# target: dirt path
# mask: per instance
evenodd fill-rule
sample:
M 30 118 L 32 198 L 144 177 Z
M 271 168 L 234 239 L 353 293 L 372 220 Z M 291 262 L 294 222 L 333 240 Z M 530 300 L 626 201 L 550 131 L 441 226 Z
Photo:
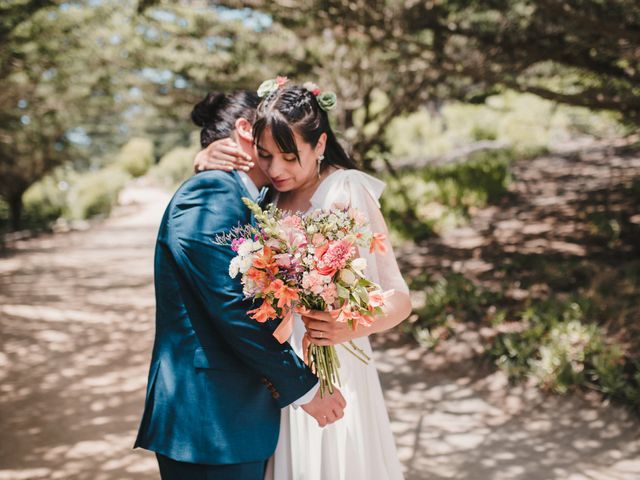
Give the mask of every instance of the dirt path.
M 0 260 L 0 479 L 137 480 L 158 478 L 155 461 L 148 452 L 131 450 L 143 403 L 148 363 L 154 333 L 153 316 L 152 254 L 157 226 L 168 197 L 164 192 L 137 186 L 126 193 L 141 203 L 119 209 L 114 216 L 86 231 L 44 237 L 22 242 L 11 255 Z M 378 340 L 378 362 L 399 449 L 409 480 L 450 478 L 476 480 L 525 479 L 529 480 L 564 479 L 630 480 L 640 478 L 640 423 L 617 407 L 598 405 L 596 400 L 573 397 L 545 397 L 532 387 L 508 388 L 503 376 L 477 360 L 477 335 L 470 331 L 435 354 L 401 341 L 392 334 Z

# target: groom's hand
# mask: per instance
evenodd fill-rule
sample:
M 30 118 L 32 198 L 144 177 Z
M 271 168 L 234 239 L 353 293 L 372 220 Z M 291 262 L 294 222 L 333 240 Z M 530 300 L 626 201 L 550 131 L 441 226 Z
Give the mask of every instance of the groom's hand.
M 346 401 L 339 390 L 336 387 L 333 394 L 326 393 L 321 397 L 319 388 L 313 399 L 308 403 L 301 406 L 303 410 L 316 419 L 320 427 L 324 427 L 342 418 L 344 414 L 344 409 L 346 406 Z

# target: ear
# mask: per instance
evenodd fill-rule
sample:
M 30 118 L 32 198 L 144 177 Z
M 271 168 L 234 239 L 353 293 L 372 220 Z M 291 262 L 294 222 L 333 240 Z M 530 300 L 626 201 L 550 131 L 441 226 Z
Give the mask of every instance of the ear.
M 325 151 L 326 147 L 327 135 L 326 133 L 322 133 L 318 139 L 317 143 L 314 150 L 315 150 L 316 155 L 323 155 Z
M 240 116 L 235 122 L 235 127 L 236 131 L 240 138 L 249 142 L 253 142 L 252 128 L 252 124 L 246 119 Z

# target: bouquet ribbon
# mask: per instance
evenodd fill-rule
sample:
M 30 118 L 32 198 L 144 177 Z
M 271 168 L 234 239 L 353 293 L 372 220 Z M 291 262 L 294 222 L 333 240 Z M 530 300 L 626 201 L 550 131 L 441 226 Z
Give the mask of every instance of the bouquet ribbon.
M 278 326 L 273 333 L 273 336 L 280 342 L 278 343 L 283 343 L 289 339 L 293 331 L 293 311 L 289 310 Z

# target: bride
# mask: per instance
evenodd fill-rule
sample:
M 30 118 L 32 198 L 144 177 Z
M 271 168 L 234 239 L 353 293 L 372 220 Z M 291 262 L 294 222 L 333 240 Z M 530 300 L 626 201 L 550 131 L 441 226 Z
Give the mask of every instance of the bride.
M 327 112 L 336 103 L 332 94 L 322 94 L 315 85 L 289 86 L 281 78 L 263 83 L 260 90 L 264 97 L 257 108 L 253 125 L 253 141 L 256 148 L 258 164 L 270 180 L 277 192 L 273 200 L 280 209 L 306 213 L 317 208 L 330 208 L 336 204 L 356 208 L 368 218 L 372 231 L 388 233 L 378 200 L 384 188 L 383 182 L 356 169 L 355 165 L 338 142 L 331 128 Z M 344 349 L 339 348 L 341 391 L 347 403 L 343 419 L 323 429 L 309 416 L 295 407 L 287 407 L 282 411 L 280 436 L 274 456 L 269 461 L 266 480 L 394 480 L 403 478 L 377 372 L 372 360 L 367 366 Z M 358 326 L 354 332 L 347 324 L 334 321 L 327 312 L 313 311 L 302 317 L 295 316 L 289 341 L 299 356 L 303 357 L 303 339 L 321 345 L 333 345 L 353 341 L 372 358 L 368 335 L 392 328 L 408 317 L 411 307 L 408 287 L 402 277 L 387 237 L 385 241 L 386 254 L 360 249 L 359 253 L 367 262 L 366 277 L 379 284 L 388 294 L 385 312 L 369 327 Z M 233 165 L 246 170 L 248 161 L 243 154 L 235 155 L 227 139 L 214 142 L 195 158 L 196 169 L 229 169 L 234 156 L 239 158 Z

